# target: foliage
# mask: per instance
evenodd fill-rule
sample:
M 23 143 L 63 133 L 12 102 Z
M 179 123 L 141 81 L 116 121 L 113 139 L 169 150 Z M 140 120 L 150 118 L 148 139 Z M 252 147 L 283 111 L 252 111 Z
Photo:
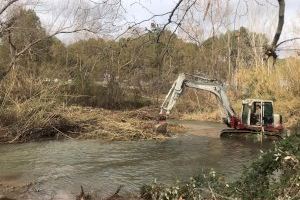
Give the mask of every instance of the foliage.
M 249 68 L 255 64 L 256 64 L 257 60 L 261 58 L 262 55 L 258 52 L 260 48 L 266 44 L 268 40 L 264 34 L 255 33 L 250 31 L 243 27 L 238 30 L 228 31 L 224 34 L 223 34 L 209 38 L 203 42 L 203 52 L 201 55 L 200 53 L 203 70 L 206 70 L 206 74 L 208 74 L 220 80 L 225 80 L 228 78 L 230 79 L 234 72 L 242 66 L 246 68 Z
M 259 159 L 252 164 L 249 169 L 244 172 L 239 181 L 236 182 L 235 185 L 236 196 L 242 197 L 242 199 L 274 199 L 278 198 L 285 199 L 296 199 L 300 197 L 298 192 L 300 188 L 300 167 L 299 163 L 300 155 L 300 136 L 295 136 L 282 141 L 278 144 L 271 150 L 262 155 Z
M 243 98 L 252 97 L 270 98 L 274 100 L 279 112 L 284 115 L 284 119 L 289 119 L 288 125 L 295 124 L 299 119 L 299 91 L 299 61 L 290 59 L 278 62 L 278 68 L 272 70 L 263 65 L 257 46 L 261 46 L 267 41 L 263 34 L 253 33 L 243 27 L 238 30 L 228 31 L 215 37 L 209 38 L 199 45 L 185 41 L 167 30 L 163 31 L 158 43 L 157 38 L 159 29 L 158 25 L 153 25 L 151 30 L 141 31 L 138 36 L 133 35 L 114 41 L 100 38 L 96 39 L 81 40 L 68 46 L 55 37 L 50 37 L 47 32 L 42 26 L 40 20 L 33 10 L 22 7 L 17 7 L 7 14 L 12 20 L 12 25 L 8 32 L 1 35 L 0 52 L 0 78 L 6 72 L 12 61 L 16 62 L 15 66 L 1 83 L 0 89 L 1 97 L 1 118 L 4 122 L 9 121 L 4 127 L 13 127 L 14 122 L 18 128 L 12 135 L 19 131 L 28 123 L 32 127 L 43 126 L 49 122 L 49 116 L 56 116 L 56 107 L 64 105 L 74 105 L 101 107 L 112 109 L 127 109 L 138 108 L 153 104 L 159 105 L 161 99 L 169 89 L 174 80 L 180 72 L 196 74 L 202 74 L 225 81 L 235 89 L 230 90 L 230 98 L 238 101 Z M 218 117 L 215 111 L 217 101 L 211 94 L 191 91 L 187 92 L 178 104 L 177 109 L 182 113 L 200 112 L 202 119 L 209 119 Z M 39 41 L 20 56 L 17 60 L 13 60 L 14 48 L 16 52 L 35 41 Z M 29 112 L 31 106 L 38 111 Z M 10 115 L 12 120 L 6 119 Z M 204 114 L 209 111 L 210 115 Z
M 10 17 L 12 22 L 12 26 L 10 27 L 8 31 L 2 38 L 2 43 L 0 46 L 0 54 L 5 58 L 1 63 L 1 70 L 6 70 L 10 60 L 6 58 L 14 56 L 10 54 L 14 54 L 20 51 L 29 44 L 34 42 L 39 39 L 44 38 L 44 39 L 35 45 L 30 48 L 22 55 L 18 61 L 18 66 L 21 68 L 26 69 L 26 72 L 36 76 L 41 75 L 42 71 L 43 64 L 51 59 L 50 54 L 50 50 L 52 43 L 52 39 L 47 37 L 46 31 L 41 25 L 40 19 L 33 10 L 27 10 L 22 8 L 16 7 L 12 12 Z
M 254 51 L 253 46 L 266 41 L 263 35 L 249 32 L 245 27 L 235 31 L 230 31 L 217 37 L 207 39 L 200 47 L 195 44 L 186 42 L 167 30 L 162 33 L 158 43 L 157 36 L 160 30 L 158 26 L 153 24 L 150 30 L 137 37 L 133 36 L 115 41 L 100 39 L 81 40 L 68 46 L 66 46 L 55 37 L 48 38 L 46 30 L 42 27 L 39 19 L 33 10 L 21 8 L 16 8 L 11 14 L 13 21 L 10 34 L 6 34 L 0 47 L 1 67 L 5 71 L 9 63 L 10 51 L 9 36 L 17 51 L 36 40 L 44 38 L 20 57 L 17 62 L 18 70 L 32 77 L 37 77 L 47 79 L 58 79 L 64 82 L 71 80 L 72 84 L 68 88 L 69 95 L 81 97 L 72 99 L 68 102 L 84 105 L 112 108 L 116 108 L 141 106 L 150 104 L 141 96 L 146 96 L 156 99 L 157 104 L 160 94 L 168 90 L 171 83 L 180 72 L 197 73 L 203 73 L 222 80 L 226 79 L 232 71 L 228 70 L 228 62 L 238 64 L 236 60 L 241 61 L 254 62 Z M 230 45 L 230 60 L 226 47 Z M 199 95 L 200 100 L 204 95 Z

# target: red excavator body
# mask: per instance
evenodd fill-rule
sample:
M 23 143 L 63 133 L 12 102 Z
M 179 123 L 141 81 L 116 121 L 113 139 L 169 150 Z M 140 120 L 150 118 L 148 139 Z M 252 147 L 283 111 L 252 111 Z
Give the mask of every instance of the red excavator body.
M 237 116 L 230 116 L 230 122 L 226 124 L 230 127 L 221 131 L 221 136 L 229 135 L 241 133 L 241 134 L 248 133 L 255 133 L 262 132 L 268 135 L 274 135 L 278 136 L 283 132 L 284 128 L 282 123 L 282 119 L 281 115 L 273 113 L 273 101 L 268 100 L 256 99 L 245 99 L 242 104 L 243 104 L 241 114 L 239 119 Z

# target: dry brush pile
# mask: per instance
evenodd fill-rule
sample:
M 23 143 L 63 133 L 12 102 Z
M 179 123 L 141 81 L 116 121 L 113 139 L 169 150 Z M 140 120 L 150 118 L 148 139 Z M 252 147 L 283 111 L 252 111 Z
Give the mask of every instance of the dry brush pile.
M 83 139 L 100 138 L 110 140 L 130 140 L 153 139 L 159 139 L 171 136 L 158 134 L 153 130 L 159 110 L 153 107 L 146 107 L 129 111 L 106 110 L 106 109 L 68 105 L 66 100 L 69 95 L 64 83 L 56 83 L 34 78 L 27 75 L 20 71 L 13 71 L 8 78 L 1 82 L 0 89 L 0 143 L 13 143 L 62 138 L 72 139 L 76 138 Z M 182 130 L 180 126 L 176 126 L 176 130 L 171 125 L 170 130 L 175 131 Z
M 27 77 L 20 73 L 13 71 L 8 78 L 1 82 L 0 93 L 1 91 L 0 122 L 0 141 L 5 143 L 24 142 L 41 138 L 59 136 L 57 133 L 62 134 L 67 131 L 73 131 L 78 130 L 79 127 L 75 124 L 63 117 L 58 108 L 61 93 L 59 85 L 55 85 L 47 83 L 45 81 Z
M 63 109 L 64 116 L 71 121 L 81 125 L 82 130 L 78 138 L 90 139 L 101 138 L 109 140 L 135 140 L 158 139 L 163 139 L 171 136 L 170 133 L 176 133 L 181 132 L 184 130 L 182 126 L 178 125 L 169 125 L 169 133 L 165 134 L 159 134 L 155 132 L 154 128 L 157 118 L 159 112 L 157 108 L 151 107 L 145 107 L 137 110 L 127 111 L 115 111 L 98 108 L 85 107 L 71 106 Z
M 24 142 L 45 139 L 57 139 L 61 138 L 72 139 L 103 139 L 111 141 L 114 140 L 136 140 L 159 139 L 165 139 L 169 137 L 174 133 L 182 132 L 185 129 L 179 125 L 169 124 L 168 133 L 164 134 L 155 133 L 154 126 L 156 123 L 156 109 L 146 107 L 138 110 L 130 111 L 115 111 L 98 108 L 75 106 L 50 106 L 50 111 L 45 109 L 44 107 L 38 111 L 34 109 L 31 113 L 29 107 L 23 108 L 27 113 L 19 113 L 18 111 L 6 110 L 5 116 L 8 117 L 8 113 L 12 116 L 8 119 L 13 121 L 1 121 L 7 123 L 7 125 L 3 127 L 0 134 L 2 138 L 1 142 L 7 142 L 11 143 L 16 142 Z M 32 102 L 29 106 L 33 106 Z

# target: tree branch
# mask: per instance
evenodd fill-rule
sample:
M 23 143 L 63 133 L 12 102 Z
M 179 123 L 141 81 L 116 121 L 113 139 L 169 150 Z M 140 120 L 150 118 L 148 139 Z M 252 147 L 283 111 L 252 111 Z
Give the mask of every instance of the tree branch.
M 80 29 L 77 29 L 69 31 L 65 31 L 61 30 L 49 35 L 48 36 L 37 39 L 34 41 L 27 44 L 24 48 L 17 52 L 16 49 L 16 48 L 11 40 L 11 37 L 9 33 L 9 41 L 11 52 L 12 57 L 8 69 L 4 72 L 0 74 L 0 80 L 1 82 L 16 64 L 17 59 L 21 56 L 32 47 L 42 41 L 53 37 L 59 34 L 66 33 L 75 33 L 79 32 L 86 31 L 94 33 L 94 32 L 88 29 L 84 28 Z
M 166 28 L 171 22 L 172 24 L 172 19 L 175 12 L 183 1 L 184 0 L 179 0 L 175 6 L 172 10 L 171 12 L 170 10 L 170 16 L 169 14 L 168 22 L 164 25 L 159 34 L 157 38 L 157 42 L 159 42 L 161 35 L 161 34 Z
M 297 38 L 293 38 L 285 40 L 276 45 L 276 48 L 283 44 L 284 43 L 289 42 L 295 40 L 300 40 L 300 37 L 295 37 Z
M 205 12 L 204 14 L 203 21 L 204 21 L 207 15 L 211 4 L 211 0 L 208 2 L 206 9 L 205 8 Z
M 13 4 L 17 2 L 18 1 L 20 0 L 10 0 L 12 1 L 8 1 L 6 5 L 4 5 L 4 6 L 0 11 L 0 15 L 4 13 L 5 11 L 6 10 Z
M 278 0 L 279 6 L 279 17 L 277 29 L 273 39 L 272 44 L 271 44 L 273 48 L 275 48 L 280 38 L 281 33 L 283 28 L 284 22 L 285 5 L 285 0 Z
M 276 49 L 281 43 L 278 46 L 277 44 L 280 38 L 282 31 L 284 23 L 285 5 L 285 0 L 278 0 L 279 8 L 278 23 L 275 35 L 274 36 L 273 40 L 270 46 L 266 46 L 265 49 L 266 60 L 267 60 L 271 57 L 273 57 L 273 67 L 275 63 L 278 56 L 276 53 Z

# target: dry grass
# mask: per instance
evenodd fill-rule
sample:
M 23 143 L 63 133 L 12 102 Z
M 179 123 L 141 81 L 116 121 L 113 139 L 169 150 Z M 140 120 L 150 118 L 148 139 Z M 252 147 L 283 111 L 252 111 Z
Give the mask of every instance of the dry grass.
M 60 89 L 60 85 L 56 84 L 45 83 L 43 80 L 33 78 L 24 74 L 13 71 L 8 78 L 2 82 L 0 90 L 1 94 L 0 119 L 0 142 L 7 142 L 11 143 L 18 142 L 23 142 L 37 140 L 41 138 L 58 137 L 69 131 L 77 130 L 78 126 L 67 120 L 60 114 L 58 106 L 61 102 L 59 100 L 62 93 Z
M 270 99 L 274 101 L 275 107 L 275 112 L 283 115 L 285 126 L 290 127 L 296 126 L 300 121 L 300 59 L 289 59 L 285 61 L 277 64 L 275 69 L 269 70 L 264 66 L 254 68 L 246 69 L 241 69 L 237 72 L 236 77 L 238 84 L 238 91 L 242 92 L 234 98 L 237 100 L 244 98 L 257 98 Z
M 215 110 L 211 112 L 198 112 L 188 113 L 184 113 L 181 118 L 184 120 L 191 120 L 208 121 L 221 121 L 221 115 L 220 110 Z
M 0 143 L 9 143 L 24 142 L 43 139 L 70 138 L 83 138 L 87 139 L 96 138 L 100 138 L 110 140 L 134 140 L 157 139 L 166 138 L 166 135 L 156 134 L 154 130 L 154 125 L 160 109 L 148 107 L 132 111 L 113 111 L 97 108 L 74 106 L 66 106 L 64 103 L 64 88 L 58 83 L 51 83 L 47 82 L 27 76 L 21 73 L 13 72 L 0 86 L 1 99 L 0 112 Z M 177 132 L 181 127 L 173 125 L 170 130 Z
M 154 126 L 156 122 L 156 118 L 157 114 L 156 109 L 146 107 L 138 110 L 132 111 L 114 111 L 98 108 L 84 107 L 72 106 L 70 107 L 66 107 L 61 111 L 64 113 L 64 117 L 69 120 L 81 125 L 82 131 L 78 138 L 81 139 L 91 139 L 100 138 L 108 140 L 136 140 L 159 139 L 164 139 L 168 137 L 168 135 L 159 134 L 154 131 Z M 182 127 L 173 124 L 169 130 L 171 132 L 180 132 L 182 129 Z
M 275 69 L 268 70 L 268 67 L 264 66 L 241 68 L 237 71 L 233 78 L 237 83 L 237 90 L 233 88 L 228 88 L 228 95 L 234 109 L 240 115 L 242 100 L 248 98 L 254 98 L 269 99 L 274 101 L 274 112 L 282 115 L 286 127 L 292 128 L 300 125 L 300 59 L 289 59 L 284 61 L 281 61 L 277 64 Z M 187 92 L 176 107 L 179 112 L 183 113 L 181 118 L 187 120 L 217 121 L 221 121 L 221 113 L 216 100 L 204 92 Z

